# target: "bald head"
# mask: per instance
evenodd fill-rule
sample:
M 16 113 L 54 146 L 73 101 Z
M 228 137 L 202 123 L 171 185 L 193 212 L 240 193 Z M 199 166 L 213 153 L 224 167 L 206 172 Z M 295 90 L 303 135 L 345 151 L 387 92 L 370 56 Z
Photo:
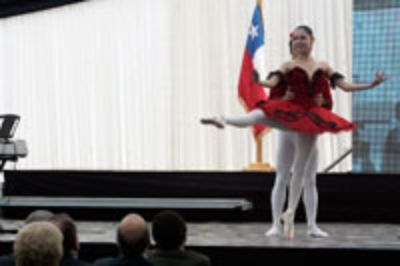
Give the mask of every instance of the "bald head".
M 136 214 L 129 214 L 123 218 L 118 228 L 120 234 L 124 236 L 125 240 L 128 242 L 137 242 L 138 239 L 142 238 L 146 231 L 146 223 L 145 221 L 140 215 Z
M 124 256 L 129 257 L 136 256 L 142 254 L 149 244 L 149 239 L 146 222 L 140 215 L 131 213 L 133 214 L 129 214 L 123 218 L 118 227 L 117 235 L 118 237 L 118 243 L 122 252 Z

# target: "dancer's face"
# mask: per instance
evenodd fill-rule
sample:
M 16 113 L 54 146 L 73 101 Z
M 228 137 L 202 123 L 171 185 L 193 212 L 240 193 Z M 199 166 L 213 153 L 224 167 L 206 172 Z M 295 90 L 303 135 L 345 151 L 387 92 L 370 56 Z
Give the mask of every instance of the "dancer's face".
M 314 38 L 310 35 L 303 29 L 302 28 L 298 28 L 293 32 L 292 37 L 292 54 L 303 53 L 310 53 L 312 49 L 314 41 Z

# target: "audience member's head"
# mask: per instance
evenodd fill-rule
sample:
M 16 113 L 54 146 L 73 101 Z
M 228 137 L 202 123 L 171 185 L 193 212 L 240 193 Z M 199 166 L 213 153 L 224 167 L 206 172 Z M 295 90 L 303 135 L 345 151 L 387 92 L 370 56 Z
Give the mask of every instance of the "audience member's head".
M 16 266 L 57 266 L 62 257 L 62 245 L 63 237 L 61 232 L 54 224 L 47 222 L 33 222 L 23 227 L 18 233 L 14 243 L 14 253 L 16 261 Z
M 156 243 L 156 247 L 162 249 L 166 250 L 170 250 L 177 249 L 183 246 L 186 240 L 186 236 L 187 230 L 186 223 L 182 216 L 178 213 L 174 211 L 170 210 L 162 211 L 155 216 L 152 225 L 152 234 L 153 238 Z
M 48 220 L 55 214 L 50 211 L 42 209 L 39 209 L 32 212 L 27 216 L 25 220 L 25 224 L 36 222 L 48 221 Z
M 80 248 L 77 230 L 74 220 L 68 214 L 64 213 L 59 213 L 61 214 L 56 214 L 52 217 L 51 217 L 49 221 L 56 225 L 59 228 L 63 235 L 63 247 L 64 257 L 68 257 L 71 256 L 75 257 L 78 256 L 79 248 Z
M 124 257 L 135 257 L 141 255 L 148 247 L 150 242 L 146 223 L 144 219 L 140 215 L 136 214 L 128 214 L 123 218 L 118 227 L 117 232 L 117 239 L 119 246 L 121 252 Z

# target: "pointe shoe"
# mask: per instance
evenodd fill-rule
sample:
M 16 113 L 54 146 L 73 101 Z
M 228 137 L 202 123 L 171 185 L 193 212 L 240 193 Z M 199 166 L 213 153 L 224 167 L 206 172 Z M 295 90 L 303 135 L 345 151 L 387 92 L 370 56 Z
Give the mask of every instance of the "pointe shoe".
M 329 234 L 326 232 L 322 230 L 317 226 L 312 226 L 307 229 L 307 235 L 314 238 L 324 238 L 329 237 Z
M 265 232 L 265 236 L 268 237 L 280 236 L 282 232 L 281 233 L 281 228 L 278 226 L 272 226 L 269 230 Z
M 294 214 L 292 210 L 288 210 L 280 216 L 283 223 L 283 234 L 285 238 L 289 240 L 294 239 L 295 234 L 294 223 Z
M 223 129 L 224 127 L 223 119 L 221 118 L 215 117 L 211 117 L 213 118 L 203 118 L 199 121 L 203 124 L 206 125 L 212 125 L 220 129 Z

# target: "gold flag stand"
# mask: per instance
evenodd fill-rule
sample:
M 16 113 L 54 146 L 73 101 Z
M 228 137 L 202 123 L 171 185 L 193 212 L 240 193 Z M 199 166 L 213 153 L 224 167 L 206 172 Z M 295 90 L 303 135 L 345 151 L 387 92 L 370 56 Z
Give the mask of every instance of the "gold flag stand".
M 246 171 L 263 172 L 271 172 L 275 171 L 275 168 L 273 167 L 268 163 L 264 163 L 262 157 L 262 137 L 258 137 L 256 141 L 257 149 L 257 158 L 255 163 L 252 163 L 242 170 Z

